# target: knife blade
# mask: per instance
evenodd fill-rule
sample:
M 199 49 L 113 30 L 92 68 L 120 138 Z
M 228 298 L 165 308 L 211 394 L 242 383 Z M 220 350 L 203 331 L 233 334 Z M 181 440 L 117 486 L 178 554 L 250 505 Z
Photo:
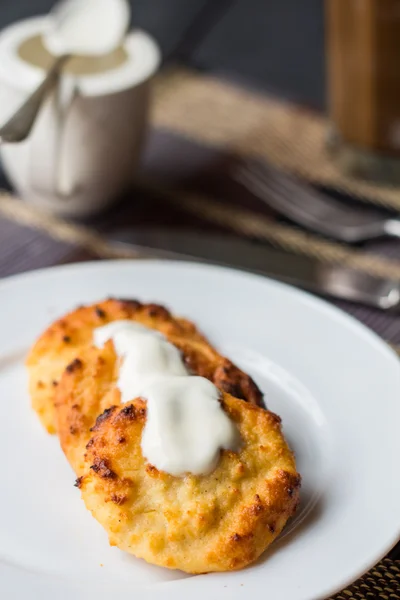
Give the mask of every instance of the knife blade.
M 279 250 L 254 242 L 225 235 L 203 234 L 195 231 L 148 228 L 135 229 L 131 228 L 113 232 L 108 239 L 113 245 L 141 251 L 148 256 L 180 260 L 199 261 L 232 267 L 264 275 L 321 295 L 356 302 L 384 310 L 400 309 L 400 282 L 393 280 L 375 277 L 357 270 L 332 264 L 323 263 L 311 257 L 293 254 Z

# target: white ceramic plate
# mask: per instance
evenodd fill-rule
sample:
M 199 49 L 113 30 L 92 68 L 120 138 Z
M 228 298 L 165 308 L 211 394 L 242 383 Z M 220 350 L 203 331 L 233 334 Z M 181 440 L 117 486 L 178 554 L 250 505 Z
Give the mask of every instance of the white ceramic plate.
M 84 264 L 55 268 L 13 278 L 0 283 L 0 390 L 1 408 L 0 431 L 0 597 L 48 600 L 126 599 L 234 599 L 266 597 L 276 600 L 311 600 L 325 598 L 350 583 L 380 559 L 396 542 L 400 533 L 400 481 L 396 464 L 400 455 L 400 361 L 375 335 L 352 319 L 323 302 L 294 289 L 260 277 L 226 269 L 194 264 L 151 261 L 125 261 Z M 253 566 L 241 572 L 193 576 L 154 567 L 108 546 L 105 533 L 86 510 L 74 485 L 74 476 L 58 446 L 57 440 L 44 432 L 29 405 L 23 359 L 30 345 L 49 322 L 77 305 L 98 300 L 111 295 L 165 303 L 175 312 L 194 320 L 216 346 L 252 375 L 265 393 L 268 406 L 283 417 L 284 430 L 295 452 L 303 480 L 301 510 L 268 552 Z

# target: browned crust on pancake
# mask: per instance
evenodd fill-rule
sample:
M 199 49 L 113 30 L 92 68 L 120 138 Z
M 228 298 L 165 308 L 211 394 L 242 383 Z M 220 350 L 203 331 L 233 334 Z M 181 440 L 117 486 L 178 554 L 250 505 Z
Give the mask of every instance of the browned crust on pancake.
M 59 433 L 64 450 L 79 476 L 77 483 L 87 507 L 107 531 L 111 544 L 155 564 L 194 573 L 240 569 L 257 559 L 278 535 L 296 508 L 299 496 L 300 480 L 293 456 L 282 435 L 280 418 L 272 413 L 223 393 L 221 401 L 223 408 L 238 427 L 242 440 L 240 452 L 223 451 L 217 468 L 211 475 L 175 477 L 160 471 L 146 461 L 141 452 L 141 437 L 146 418 L 146 402 L 140 399 L 121 405 L 118 392 L 115 388 L 117 364 L 112 344 L 108 344 L 103 350 L 88 349 L 82 358 L 80 367 L 64 374 L 57 392 L 57 406 Z M 96 418 L 99 405 L 104 411 Z M 88 415 L 93 422 L 89 431 Z
M 80 489 L 87 507 L 106 530 L 111 544 L 157 565 L 194 573 L 240 569 L 257 559 L 278 535 L 298 505 L 300 482 L 293 455 L 283 436 L 279 417 L 257 406 L 263 398 L 253 380 L 216 351 L 189 321 L 173 317 L 164 307 L 132 301 L 111 299 L 91 306 L 79 308 L 53 324 L 37 341 L 27 360 L 33 406 L 50 432 L 57 429 L 63 450 L 77 475 L 76 486 Z M 92 345 L 93 329 L 117 319 L 130 319 L 161 332 L 181 351 L 184 360 L 191 372 L 208 378 L 221 390 L 221 405 L 238 427 L 242 440 L 240 452 L 223 451 L 216 469 L 210 475 L 174 477 L 149 464 L 142 455 L 141 440 L 147 409 L 145 401 L 136 398 L 122 406 L 116 383 L 120 366 L 111 341 L 99 350 Z
M 92 342 L 92 334 L 94 329 L 115 320 L 128 319 L 160 331 L 183 352 L 187 366 L 194 372 L 211 380 L 221 389 L 234 391 L 240 398 L 255 404 L 262 403 L 262 394 L 252 379 L 215 350 L 190 321 L 172 316 L 165 307 L 155 304 L 143 304 L 137 300 L 109 299 L 92 305 L 80 307 L 53 323 L 39 338 L 31 350 L 26 362 L 29 373 L 29 386 L 33 407 L 39 416 L 45 428 L 52 434 L 56 431 L 54 408 L 54 399 L 59 380 L 67 366 L 72 364 Z

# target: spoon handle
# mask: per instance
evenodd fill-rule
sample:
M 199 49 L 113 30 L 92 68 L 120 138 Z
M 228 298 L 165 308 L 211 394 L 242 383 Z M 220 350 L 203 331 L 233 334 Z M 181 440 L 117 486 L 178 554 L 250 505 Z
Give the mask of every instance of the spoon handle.
M 0 129 L 0 143 L 14 143 L 21 142 L 27 138 L 32 128 L 38 113 L 47 94 L 52 90 L 58 79 L 61 70 L 65 62 L 71 57 L 68 55 L 64 55 L 57 58 L 52 65 L 44 79 L 37 89 L 33 92 L 16 112 Z

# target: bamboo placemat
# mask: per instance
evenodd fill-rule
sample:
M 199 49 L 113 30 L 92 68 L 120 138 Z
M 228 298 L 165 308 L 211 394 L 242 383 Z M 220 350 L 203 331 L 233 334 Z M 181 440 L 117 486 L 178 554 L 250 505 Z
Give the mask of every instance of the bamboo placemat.
M 157 127 L 167 128 L 183 138 L 191 139 L 203 145 L 245 156 L 261 157 L 313 181 L 348 192 L 374 203 L 400 209 L 400 192 L 394 188 L 362 184 L 342 177 L 329 162 L 323 151 L 327 124 L 323 118 L 254 94 L 220 81 L 186 72 L 179 72 L 159 79 L 156 89 L 154 122 Z M 38 232 L 42 244 L 39 256 L 50 255 L 55 263 L 98 258 L 137 257 L 138 253 L 115 248 L 108 240 L 108 221 L 135 224 L 152 221 L 153 215 L 158 215 L 161 223 L 176 222 L 200 224 L 202 229 L 214 228 L 237 235 L 254 238 L 289 251 L 315 257 L 321 261 L 343 264 L 370 274 L 400 279 L 400 243 L 393 242 L 388 249 L 376 251 L 376 247 L 352 248 L 326 240 L 279 221 L 263 210 L 254 210 L 240 204 L 220 202 L 216 197 L 191 189 L 169 189 L 144 181 L 138 182 L 136 195 L 146 198 L 144 204 L 149 203 L 148 212 L 140 222 L 137 206 L 123 205 L 105 218 L 104 223 L 76 224 L 43 213 L 5 192 L 0 194 L 0 232 L 8 230 L 10 237 L 15 237 L 11 225 L 25 232 Z M 349 588 L 334 596 L 334 600 L 400 599 L 400 561 L 387 557 Z M 400 319 L 358 307 L 337 303 L 382 335 L 400 355 Z M 2 270 L 0 256 L 0 273 L 8 274 L 15 270 L 22 251 L 17 243 L 9 246 L 8 270 Z M 18 264 L 30 268 L 50 264 L 33 260 Z M 49 241 L 44 247 L 42 238 Z
M 400 561 L 393 561 L 389 559 L 384 559 L 366 574 L 351 586 L 333 597 L 332 600 L 400 600 Z

